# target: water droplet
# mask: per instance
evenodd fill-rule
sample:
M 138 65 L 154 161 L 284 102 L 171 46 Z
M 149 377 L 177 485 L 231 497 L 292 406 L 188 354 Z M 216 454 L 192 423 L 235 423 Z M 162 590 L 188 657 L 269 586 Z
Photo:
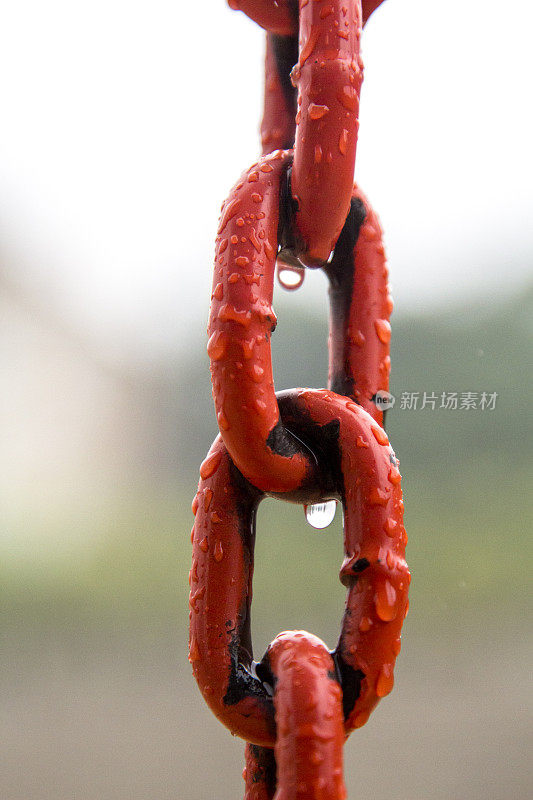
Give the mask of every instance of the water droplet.
M 219 429 L 225 431 L 229 430 L 230 426 L 229 422 L 223 410 L 218 413 L 217 418 Z
M 227 334 L 222 331 L 215 331 L 210 337 L 207 344 L 207 353 L 211 360 L 216 361 L 223 359 L 226 353 L 229 341 Z
M 298 64 L 292 69 L 291 78 L 293 82 L 293 86 L 300 79 L 300 69 L 311 54 L 315 47 L 319 36 L 320 28 L 317 26 L 311 28 L 308 38 L 301 50 Z
M 256 233 L 254 228 L 251 228 L 251 230 L 249 234 L 249 239 L 257 253 L 261 253 L 261 243 L 257 237 Z
M 294 266 L 286 263 L 278 258 L 277 263 L 277 276 L 279 284 L 287 291 L 293 291 L 299 289 L 303 284 L 305 276 L 305 269 L 302 267 Z
M 389 441 L 386 432 L 380 427 L 371 426 L 372 432 L 375 438 L 380 445 L 385 446 L 389 444 Z
M 193 559 L 193 561 L 189 575 L 190 575 L 190 579 L 191 583 L 198 583 L 199 579 L 197 570 L 198 564 L 196 559 Z
M 252 338 L 248 340 L 245 339 L 241 340 L 241 345 L 243 353 L 244 359 L 248 360 L 252 357 L 253 353 L 253 349 L 256 339 Z
M 401 482 L 401 475 L 399 471 L 396 467 L 391 467 L 388 474 L 388 480 L 394 485 L 399 485 Z
M 350 342 L 360 347 L 365 343 L 365 337 L 363 333 L 358 329 L 349 333 Z
M 388 502 L 388 492 L 378 487 L 373 487 L 370 492 L 368 496 L 368 504 L 371 506 L 386 506 Z
M 196 662 L 200 660 L 200 655 L 196 639 L 192 638 L 190 643 L 189 654 L 189 662 Z
M 210 488 L 206 488 L 204 495 L 204 509 L 206 513 L 208 510 L 213 497 L 213 492 Z
M 355 111 L 357 108 L 359 100 L 357 91 L 350 85 L 346 85 L 337 96 L 337 98 L 344 108 L 350 111 Z
M 313 120 L 318 120 L 325 116 L 329 111 L 329 107 L 326 105 L 311 103 L 309 105 L 308 112 L 309 118 Z
M 233 306 L 226 304 L 221 306 L 218 312 L 218 317 L 221 322 L 226 322 L 231 321 L 241 325 L 245 328 L 249 328 L 251 321 L 251 315 L 250 311 L 239 311 Z M 213 360 L 217 360 L 211 354 L 210 356 Z
M 222 233 L 228 222 L 236 213 L 241 201 L 238 197 L 224 204 L 222 213 L 217 232 L 218 234 Z
M 359 631 L 364 633 L 365 632 L 369 631 L 372 626 L 373 622 L 372 621 L 369 617 L 362 617 L 359 623 Z
M 337 501 L 335 500 L 330 500 L 328 501 L 304 506 L 305 517 L 308 523 L 313 527 L 317 529 L 322 529 L 328 527 L 335 517 Z
M 213 554 L 215 561 L 220 562 L 223 558 L 224 552 L 223 554 L 223 549 L 222 545 L 220 541 L 217 541 L 215 545 Z
M 380 585 L 376 593 L 375 602 L 376 611 L 380 619 L 385 622 L 389 622 L 396 618 L 398 609 L 397 608 L 397 597 L 396 590 L 388 580 L 385 580 L 383 584 Z
M 392 666 L 393 665 L 387 664 L 381 668 L 376 685 L 376 693 L 378 697 L 383 697 L 387 695 L 391 692 L 394 685 L 394 676 Z
M 374 323 L 377 335 L 380 341 L 384 344 L 389 344 L 391 337 L 391 328 L 390 324 L 388 320 L 382 319 L 376 319 Z
M 190 608 L 193 613 L 198 613 L 199 610 L 197 604 L 198 601 L 203 599 L 205 595 L 206 589 L 205 585 L 197 589 L 197 591 L 193 593 L 191 589 L 189 600 L 189 604 Z
M 343 155 L 345 155 L 347 151 L 348 143 L 349 132 L 347 129 L 343 129 L 339 137 L 338 145 L 340 153 Z
M 264 376 L 264 369 L 260 366 L 258 364 L 254 364 L 250 372 L 250 375 L 253 381 L 257 383 L 262 383 Z
M 202 463 L 200 467 L 200 474 L 201 478 L 205 480 L 213 475 L 216 471 L 220 463 L 222 456 L 222 452 L 215 452 L 208 455 Z

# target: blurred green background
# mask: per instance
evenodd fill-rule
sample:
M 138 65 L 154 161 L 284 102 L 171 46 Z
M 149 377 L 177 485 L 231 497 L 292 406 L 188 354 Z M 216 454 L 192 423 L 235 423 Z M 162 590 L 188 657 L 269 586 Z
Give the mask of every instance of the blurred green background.
M 30 492 L 20 479 L 3 506 L 2 573 L 2 761 L 0 795 L 10 800 L 120 798 L 228 798 L 240 796 L 242 748 L 207 711 L 192 679 L 187 659 L 187 576 L 190 559 L 191 500 L 195 490 L 198 465 L 215 433 L 208 370 L 202 341 L 175 362 L 122 374 L 88 361 L 84 369 L 100 374 L 100 391 L 123 398 L 109 425 L 112 442 L 80 466 L 84 475 L 56 473 L 45 443 L 29 438 L 34 454 L 50 465 L 49 485 Z M 383 701 L 367 725 L 352 736 L 344 751 L 349 795 L 382 798 L 525 798 L 530 796 L 531 694 L 530 560 L 531 552 L 532 416 L 527 402 L 533 391 L 530 365 L 533 291 L 443 311 L 394 318 L 391 391 L 398 399 L 386 422 L 403 471 L 412 589 L 394 693 Z M 338 511 L 332 526 L 320 532 L 306 525 L 301 508 L 273 500 L 264 502 L 259 513 L 253 619 L 256 656 L 281 629 L 307 627 L 334 646 L 345 594 L 337 578 L 343 551 Z M 280 298 L 276 306 L 280 323 L 273 340 L 276 386 L 323 385 L 326 372 L 326 321 L 318 312 L 307 313 L 293 298 Z M 439 409 L 442 392 L 497 392 L 495 409 Z M 65 423 L 61 403 L 67 393 L 63 354 L 59 387 L 49 365 L 42 396 Z M 85 402 L 66 439 L 81 424 L 90 440 L 109 441 L 94 429 L 96 408 L 86 389 Z M 437 394 L 436 409 L 401 409 L 403 391 Z M 73 344 L 80 370 L 79 343 Z

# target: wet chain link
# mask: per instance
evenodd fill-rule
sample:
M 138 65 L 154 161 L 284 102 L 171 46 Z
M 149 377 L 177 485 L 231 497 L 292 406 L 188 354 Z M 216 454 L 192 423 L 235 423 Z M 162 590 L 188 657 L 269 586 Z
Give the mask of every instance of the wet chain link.
M 397 460 L 384 429 L 384 414 L 378 398 L 389 390 L 391 301 L 382 232 L 376 215 L 353 179 L 363 65 L 360 56 L 361 27 L 381 1 L 344 0 L 227 0 L 233 9 L 242 11 L 266 29 L 265 94 L 261 133 L 263 156 L 239 178 L 223 206 L 218 229 L 208 332 L 213 394 L 220 433 L 201 466 L 193 510 L 189 661 L 205 701 L 223 724 L 245 740 L 245 800 L 340 800 L 346 796 L 342 767 L 342 746 L 348 734 L 365 724 L 377 702 L 391 691 L 403 620 L 407 612 L 410 575 L 406 565 L 401 480 Z M 344 518 L 344 557 L 339 576 L 348 593 L 338 644 L 333 651 L 309 632 L 294 631 L 278 634 L 260 661 L 254 661 L 251 633 L 251 608 L 256 511 L 265 496 L 303 504 L 310 523 L 323 527 L 334 502 L 342 503 Z M 275 393 L 269 342 L 277 322 L 272 306 L 275 273 L 284 287 L 292 290 L 302 284 L 306 267 L 321 267 L 328 278 L 330 305 L 328 390 L 298 389 Z

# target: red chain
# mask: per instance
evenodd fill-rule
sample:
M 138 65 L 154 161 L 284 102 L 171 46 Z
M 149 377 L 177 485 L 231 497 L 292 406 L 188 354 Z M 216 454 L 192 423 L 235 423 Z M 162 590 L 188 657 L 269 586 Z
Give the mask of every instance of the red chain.
M 246 800 L 336 800 L 346 797 L 342 775 L 342 745 L 347 734 L 365 723 L 376 703 L 392 689 L 394 661 L 400 650 L 400 633 L 408 605 L 409 574 L 404 558 L 406 541 L 399 467 L 383 427 L 383 414 L 375 396 L 388 389 L 391 302 L 380 225 L 366 198 L 352 185 L 362 64 L 359 57 L 360 26 L 379 3 L 335 2 L 300 0 L 300 55 L 294 73 L 300 89 L 295 149 L 271 151 L 244 173 L 223 206 L 218 232 L 208 342 L 219 434 L 201 467 L 199 489 L 194 501 L 193 562 L 190 577 L 190 661 L 203 696 L 217 717 L 233 732 L 246 740 Z M 348 591 L 340 638 L 333 653 L 313 635 L 298 631 L 278 635 L 260 662 L 253 662 L 250 622 L 256 509 L 266 494 L 306 504 L 337 498 L 344 505 L 344 559 L 340 576 Z M 274 273 L 279 252 L 295 264 L 298 258 L 323 267 L 330 284 L 329 390 L 296 389 L 275 395 L 269 342 L 277 320 L 272 308 Z M 230 1 L 267 29 L 266 84 L 262 138 L 264 147 L 292 143 L 296 99 L 288 82 L 298 21 L 294 3 L 252 0 Z

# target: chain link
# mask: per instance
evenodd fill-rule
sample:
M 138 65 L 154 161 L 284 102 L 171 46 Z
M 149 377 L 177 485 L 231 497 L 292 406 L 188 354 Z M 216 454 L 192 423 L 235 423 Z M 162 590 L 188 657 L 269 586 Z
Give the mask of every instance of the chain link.
M 207 343 L 219 433 L 200 469 L 200 480 L 194 502 L 193 559 L 190 575 L 190 660 L 197 683 L 210 709 L 230 731 L 246 740 L 245 800 L 340 800 L 346 796 L 342 773 L 342 746 L 348 734 L 365 724 L 379 699 L 391 691 L 403 620 L 407 612 L 410 575 L 406 565 L 401 476 L 385 430 L 379 394 L 388 390 L 391 298 L 380 223 L 364 195 L 353 183 L 362 65 L 359 50 L 362 26 L 380 2 L 300 0 L 299 6 L 290 0 L 229 0 L 229 6 L 245 13 L 266 29 L 265 102 L 261 133 L 264 156 L 241 176 L 222 208 L 218 231 Z M 259 662 L 253 660 L 251 607 L 256 511 L 266 495 L 309 505 L 334 498 L 343 504 L 345 557 L 339 576 L 348 591 L 339 640 L 334 651 L 310 633 L 295 631 L 279 634 Z M 272 304 L 276 263 L 304 272 L 302 266 L 322 267 L 329 281 L 330 317 L 328 390 L 296 389 L 275 394 L 269 341 L 277 323 Z

